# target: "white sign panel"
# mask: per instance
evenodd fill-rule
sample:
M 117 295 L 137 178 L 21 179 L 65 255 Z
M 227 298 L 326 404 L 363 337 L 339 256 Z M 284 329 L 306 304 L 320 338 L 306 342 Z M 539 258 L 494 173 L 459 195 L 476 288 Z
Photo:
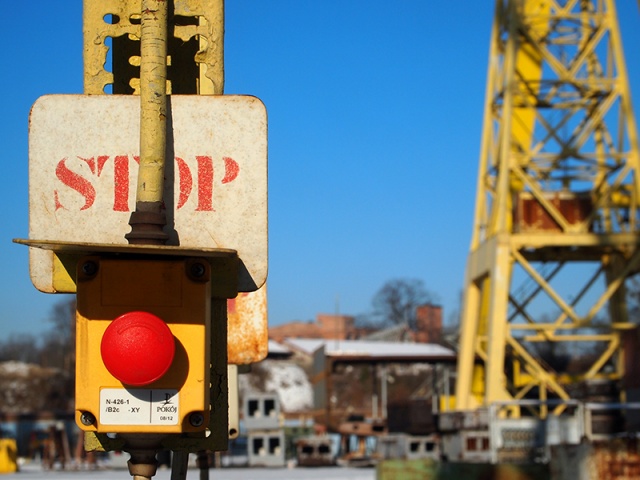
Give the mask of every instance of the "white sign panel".
M 119 388 L 105 389 L 100 390 L 100 415 L 99 422 L 104 425 L 177 425 L 179 421 L 179 396 L 177 390 L 148 389 L 127 389 Z
M 242 264 L 240 291 L 251 291 L 265 283 L 267 271 L 267 121 L 265 107 L 258 98 L 246 96 L 190 96 L 171 96 L 168 117 L 164 199 L 167 215 L 168 244 L 189 248 L 221 248 L 237 250 Z M 52 95 L 38 99 L 31 110 L 29 138 L 29 177 L 30 239 L 111 244 L 127 244 L 124 235 L 130 231 L 129 218 L 135 202 L 139 153 L 139 96 L 96 96 Z M 52 291 L 52 252 L 31 248 L 31 277 L 36 287 L 43 291 Z

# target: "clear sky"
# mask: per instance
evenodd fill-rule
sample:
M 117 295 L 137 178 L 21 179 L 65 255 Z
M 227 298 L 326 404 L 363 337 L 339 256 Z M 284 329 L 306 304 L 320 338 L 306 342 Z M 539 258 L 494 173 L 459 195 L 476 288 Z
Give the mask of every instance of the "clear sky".
M 227 0 L 225 46 L 226 94 L 252 94 L 263 100 L 269 115 L 269 323 L 277 324 L 293 320 L 311 320 L 319 313 L 363 314 L 370 310 L 372 297 L 388 279 L 420 278 L 443 306 L 445 318 L 458 308 L 473 214 L 490 33 L 494 8 L 493 1 L 357 0 Z M 3 94 L 0 141 L 3 148 L 1 202 L 3 212 L 0 230 L 0 324 L 3 338 L 12 333 L 37 333 L 50 327 L 46 320 L 59 296 L 38 293 L 29 280 L 27 247 L 12 244 L 11 239 L 28 237 L 27 119 L 30 107 L 40 95 L 56 93 L 82 93 L 82 4 L 81 0 L 38 1 L 12 3 L 11 14 L 0 30 L 0 90 Z M 636 0 L 617 1 L 636 114 L 640 118 L 640 17 Z

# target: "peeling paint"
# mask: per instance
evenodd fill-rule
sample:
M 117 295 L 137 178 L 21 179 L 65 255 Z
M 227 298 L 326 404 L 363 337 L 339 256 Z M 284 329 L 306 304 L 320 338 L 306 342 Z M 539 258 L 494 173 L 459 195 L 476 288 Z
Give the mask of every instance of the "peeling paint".
M 255 292 L 239 294 L 237 298 L 228 301 L 228 363 L 233 364 L 246 364 L 258 362 L 267 356 L 268 349 L 267 306 L 266 285 Z

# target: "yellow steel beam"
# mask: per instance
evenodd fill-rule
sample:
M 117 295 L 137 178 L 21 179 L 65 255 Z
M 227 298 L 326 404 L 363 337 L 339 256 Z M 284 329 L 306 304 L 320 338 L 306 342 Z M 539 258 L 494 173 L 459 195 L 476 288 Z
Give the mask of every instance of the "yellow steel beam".
M 499 148 L 503 153 L 497 166 L 500 172 L 493 198 L 494 203 L 490 219 L 483 215 L 489 201 L 483 177 L 479 175 L 475 225 L 472 241 L 472 251 L 478 248 L 481 238 L 482 223 L 488 222 L 487 237 L 510 232 L 512 228 L 511 211 L 512 206 L 511 197 L 513 191 L 523 187 L 515 176 L 509 173 L 512 159 L 521 150 L 527 150 L 530 144 L 536 112 L 534 106 L 536 92 L 532 91 L 521 100 L 524 106 L 513 106 L 514 98 L 509 89 L 504 96 L 503 110 L 509 113 L 503 117 L 499 127 L 503 133 L 500 145 L 491 145 L 493 126 L 493 94 L 502 81 L 505 85 L 520 84 L 521 80 L 515 72 L 527 71 L 527 75 L 540 78 L 541 72 L 541 61 L 539 53 L 529 44 L 519 49 L 516 40 L 519 25 L 506 18 L 517 18 L 515 2 L 509 2 L 503 11 L 503 2 L 497 2 L 491 44 L 490 65 L 482 142 L 481 171 L 489 168 L 489 149 Z M 461 409 L 472 408 L 472 403 L 469 387 L 478 384 L 483 376 L 485 387 L 484 395 L 494 401 L 508 399 L 504 379 L 504 369 L 505 341 L 506 333 L 506 324 L 493 318 L 507 318 L 508 295 L 512 264 L 507 246 L 502 248 L 496 242 L 495 269 L 482 279 L 480 295 L 474 294 L 474 301 L 468 298 L 461 323 L 462 331 L 461 340 L 466 341 L 465 346 L 461 346 L 456 395 L 456 401 Z M 469 350 L 467 336 L 483 335 L 488 330 L 491 341 L 488 350 L 489 359 L 484 368 L 489 370 L 488 375 L 481 369 L 472 369 L 474 352 Z M 498 63 L 494 57 L 500 55 L 501 29 L 506 22 L 509 32 L 503 55 L 504 61 L 502 68 L 505 78 L 501 80 L 494 68 Z M 525 1 L 523 13 L 544 15 L 550 8 L 548 1 Z M 547 27 L 543 21 L 534 28 L 537 35 L 543 35 Z M 481 319 L 479 323 L 471 319 L 477 316 Z

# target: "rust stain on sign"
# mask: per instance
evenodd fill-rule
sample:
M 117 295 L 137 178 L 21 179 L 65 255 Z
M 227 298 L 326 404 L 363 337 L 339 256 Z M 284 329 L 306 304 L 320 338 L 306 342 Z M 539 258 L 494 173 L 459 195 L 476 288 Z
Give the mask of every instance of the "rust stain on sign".
M 234 299 L 228 300 L 228 363 L 238 365 L 259 362 L 267 356 L 268 347 L 267 310 L 266 285 L 252 293 L 241 293 Z

